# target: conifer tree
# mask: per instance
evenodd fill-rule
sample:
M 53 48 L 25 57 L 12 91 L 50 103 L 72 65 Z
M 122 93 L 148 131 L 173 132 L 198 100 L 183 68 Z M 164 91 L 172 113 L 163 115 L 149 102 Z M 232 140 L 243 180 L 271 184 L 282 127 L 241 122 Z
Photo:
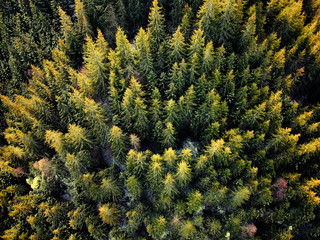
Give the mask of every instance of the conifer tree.
M 161 196 L 162 196 L 163 199 L 162 200 L 165 204 L 170 205 L 171 201 L 171 200 L 176 193 L 177 193 L 176 182 L 172 174 L 168 173 L 167 173 L 163 182 L 164 185 Z
M 147 118 L 147 113 L 146 106 L 141 98 L 137 97 L 135 100 L 134 105 L 134 111 L 133 115 L 134 121 L 133 129 L 141 136 L 145 136 L 148 132 L 148 124 L 149 122 Z
M 133 175 L 127 179 L 127 183 L 126 184 L 128 188 L 130 193 L 134 199 L 136 199 L 140 197 L 142 190 L 142 185 L 138 179 Z
M 104 39 L 101 32 L 99 30 L 97 42 L 95 44 L 90 37 L 87 36 L 84 54 L 85 70 L 89 80 L 90 88 L 96 90 L 92 93 L 92 96 L 96 96 L 101 94 L 106 88 L 105 88 L 107 77 L 106 71 L 107 73 L 107 63 L 106 61 L 107 57 L 106 52 L 107 54 L 107 44 Z
M 187 185 L 191 180 L 191 168 L 187 162 L 183 161 L 182 161 L 178 164 L 176 176 L 177 181 L 181 187 L 183 187 Z
M 150 10 L 148 22 L 148 28 L 150 39 L 150 44 L 152 47 L 152 52 L 155 53 L 159 48 L 161 44 L 165 37 L 165 29 L 164 16 L 161 10 L 161 6 L 160 8 L 157 0 L 153 0 L 151 9 Z
M 219 18 L 219 30 L 217 39 L 218 43 L 218 44 L 222 44 L 227 43 L 229 39 L 233 39 L 237 34 L 237 30 L 239 29 L 239 23 L 241 22 L 242 18 L 242 4 L 241 2 L 237 2 L 233 0 L 227 0 L 229 1 L 225 1 L 222 5 L 222 9 L 221 14 Z
M 200 28 L 196 30 L 194 30 L 192 37 L 191 35 L 191 40 L 189 50 L 189 56 L 192 57 L 194 56 L 195 53 L 201 60 L 200 56 L 201 57 L 203 53 L 204 43 L 205 45 L 205 40 L 203 36 L 203 30 Z
M 193 13 L 191 8 L 187 3 L 184 8 L 184 13 L 183 17 L 181 21 L 181 32 L 185 38 L 186 39 L 188 40 L 191 34 L 191 30 L 190 27 L 192 23 L 191 22 Z
M 101 217 L 102 221 L 109 225 L 113 226 L 114 225 L 118 224 L 118 220 L 120 211 L 117 207 L 118 206 L 109 203 L 104 205 L 103 204 L 100 208 L 99 206 L 99 216 Z
M 171 40 L 170 41 L 170 57 L 173 63 L 174 62 L 178 63 L 184 58 L 185 52 L 185 40 L 180 30 L 180 26 L 179 25 L 176 31 L 173 35 Z
M 161 137 L 162 141 L 161 141 L 163 149 L 164 148 L 175 147 L 175 140 L 176 142 L 175 135 L 175 129 L 170 121 L 169 121 L 165 124 L 165 128 L 162 130 Z
M 220 2 L 213 0 L 206 0 L 202 6 L 200 8 L 197 14 L 199 27 L 204 30 L 205 37 L 207 42 L 215 40 L 218 29 L 218 19 L 220 14 L 221 4 Z
M 183 71 L 183 63 L 179 66 L 177 62 L 176 61 L 173 65 L 169 75 L 170 85 L 169 83 L 169 88 L 167 91 L 168 93 L 172 93 L 171 94 L 167 94 L 167 97 L 168 99 L 177 97 L 176 96 L 176 95 L 180 95 L 182 94 L 186 84 L 186 80 Z
M 84 4 L 84 3 L 79 0 L 75 0 L 75 15 L 77 19 L 77 24 L 80 29 L 81 32 L 85 34 L 91 34 L 91 27 L 87 19 L 87 15 L 86 10 Z
M 139 32 L 136 38 L 137 54 L 137 64 L 141 73 L 142 73 L 144 77 L 147 77 L 148 73 L 153 70 L 153 61 L 152 59 L 150 45 L 149 34 L 144 31 L 143 28 L 140 28 Z
M 124 74 L 130 74 L 132 73 L 133 59 L 133 54 L 130 43 L 129 42 L 126 35 L 124 34 L 123 30 L 119 27 L 116 34 L 116 44 L 117 46 L 115 50 L 116 55 L 119 61 L 120 69 L 124 70 Z M 127 77 L 127 75 L 124 76 Z
M 249 12 L 250 15 L 244 28 L 242 31 L 242 35 L 240 44 L 242 46 L 251 48 L 255 42 L 256 30 L 256 20 L 257 22 L 256 15 L 256 6 L 254 5 L 250 7 Z
M 202 72 L 208 75 L 210 75 L 213 70 L 214 54 L 213 42 L 211 41 L 207 43 L 205 48 L 203 52 L 203 60 L 201 68 Z
M 170 122 L 174 124 L 177 122 L 178 118 L 177 111 L 178 111 L 176 103 L 173 99 L 170 99 L 167 103 L 165 107 L 164 108 L 165 120 L 166 122 Z
M 153 123 L 154 124 L 161 120 L 160 119 L 162 115 L 162 105 L 161 96 L 159 91 L 158 88 L 154 88 L 152 93 L 151 100 L 152 101 L 151 104 L 149 112 L 150 116 L 150 119 Z
M 127 145 L 125 136 L 120 128 L 116 126 L 112 126 L 111 130 L 110 128 L 110 133 L 109 140 L 111 144 L 111 149 L 115 157 L 121 160 L 121 158 L 125 156 L 127 148 Z
M 183 13 L 182 9 L 184 8 L 186 2 L 185 1 L 175 0 L 171 3 L 172 7 L 170 14 L 173 22 L 173 26 L 176 27 L 180 24 L 183 17 Z
M 83 128 L 74 124 L 70 124 L 68 127 L 68 132 L 69 133 L 65 134 L 65 139 L 67 144 L 72 146 L 75 151 L 78 151 L 88 147 L 92 144 L 92 142 L 88 137 L 87 131 Z
M 177 159 L 176 153 L 174 149 L 170 148 L 169 148 L 165 150 L 163 156 L 164 161 L 165 161 L 168 166 L 172 167 L 174 166 Z

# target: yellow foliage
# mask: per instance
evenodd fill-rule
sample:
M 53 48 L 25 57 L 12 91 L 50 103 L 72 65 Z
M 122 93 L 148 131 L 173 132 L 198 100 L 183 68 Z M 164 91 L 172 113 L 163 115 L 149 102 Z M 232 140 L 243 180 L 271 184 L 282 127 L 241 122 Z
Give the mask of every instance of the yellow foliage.
M 154 162 L 155 162 L 159 163 L 163 161 L 163 158 L 158 154 L 153 154 L 151 157 L 151 161 Z
M 120 215 L 121 212 L 120 211 L 115 205 L 108 203 L 109 204 L 105 204 L 99 208 L 99 216 L 101 217 L 102 221 L 109 225 L 113 226 L 117 224 L 118 224 L 118 219 Z
M 68 143 L 73 145 L 79 149 L 81 149 L 84 145 L 84 143 L 89 142 L 91 141 L 86 137 L 86 133 L 85 129 L 75 124 L 69 124 L 68 128 L 68 132 L 69 133 L 65 134 L 65 138 Z
M 177 158 L 175 150 L 174 151 L 171 147 L 167 149 L 166 149 L 163 155 L 164 162 L 165 160 L 169 166 L 173 166 L 174 165 Z
M 164 181 L 164 188 L 163 190 L 165 195 L 171 197 L 172 195 L 176 193 L 176 187 L 175 185 L 176 183 L 173 177 L 170 173 L 167 173 L 167 174 Z
M 308 111 L 310 112 L 305 112 L 297 117 L 296 120 L 296 121 L 299 126 L 303 126 L 307 124 L 307 123 L 310 119 L 312 117 L 313 111 Z
M 208 157 L 205 155 L 201 155 L 199 156 L 201 157 L 197 158 L 196 169 L 201 171 L 202 170 L 206 167 L 206 165 L 208 162 Z
M 309 133 L 313 133 L 318 131 L 320 124 L 320 122 L 316 122 L 318 123 L 314 123 L 310 125 L 309 125 L 307 130 Z
M 1 148 L 2 157 L 1 158 L 5 159 L 3 160 L 13 161 L 15 159 L 21 159 L 25 158 L 27 154 L 24 149 L 23 149 L 19 147 L 15 147 L 11 145 L 9 145 Z
M 189 181 L 191 180 L 191 168 L 189 164 L 185 161 L 181 161 L 178 165 L 176 176 L 176 179 L 183 185 L 184 185 Z
M 9 145 L 10 144 L 17 144 L 19 143 L 19 139 L 16 133 L 16 129 L 12 127 L 7 127 L 9 128 L 5 129 L 4 136 L 5 138 Z
M 10 229 L 4 231 L 4 235 L 3 235 L 0 237 L 4 240 L 14 240 L 18 239 L 19 234 L 19 230 L 16 228 L 14 227 Z
M 320 138 L 317 138 L 313 140 L 308 143 L 301 145 L 299 152 L 300 155 L 304 155 L 305 154 L 307 155 L 315 153 L 320 151 Z
M 62 133 L 58 131 L 54 130 L 47 130 L 45 134 L 45 142 L 49 144 L 51 148 L 53 148 L 61 155 L 63 151 L 64 143 L 64 137 Z
M 223 153 L 225 148 L 224 147 L 225 143 L 223 139 L 217 139 L 219 140 L 214 141 L 216 140 L 211 140 L 211 142 L 210 146 L 207 147 L 206 153 L 207 153 L 209 157 L 213 157 L 222 153 Z
M 27 222 L 32 226 L 34 225 L 36 221 L 36 217 L 34 216 L 30 216 L 27 218 Z
M 187 149 L 182 149 L 181 154 L 178 156 L 183 160 L 189 162 L 192 158 L 192 153 L 190 149 L 186 148 Z
M 311 178 L 311 180 L 307 181 L 305 185 L 301 186 L 302 189 L 304 194 L 305 194 L 310 204 L 319 205 L 320 203 L 320 197 L 316 195 L 318 194 L 312 190 L 320 186 L 320 181 L 319 179 L 315 179 Z
M 21 197 L 17 198 L 18 202 L 12 206 L 10 211 L 8 215 L 14 218 L 19 218 L 27 215 L 30 214 L 35 206 L 35 205 L 32 200 L 29 196 L 23 196 Z

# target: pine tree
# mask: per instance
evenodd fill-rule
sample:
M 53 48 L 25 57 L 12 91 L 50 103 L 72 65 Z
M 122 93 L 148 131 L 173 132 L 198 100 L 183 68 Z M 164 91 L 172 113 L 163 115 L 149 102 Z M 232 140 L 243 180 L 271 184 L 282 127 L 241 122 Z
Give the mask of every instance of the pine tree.
M 186 84 L 186 80 L 184 75 L 182 67 L 183 67 L 183 61 L 179 66 L 177 62 L 176 61 L 173 65 L 171 70 L 169 74 L 169 79 L 170 81 L 169 88 L 167 91 L 167 97 L 168 99 L 177 97 L 176 96 L 176 95 L 180 95 L 182 94 Z M 171 90 L 170 86 L 173 86 L 173 90 Z
M 128 188 L 130 193 L 134 199 L 138 199 L 140 197 L 142 190 L 142 185 L 138 179 L 133 175 L 127 179 L 127 180 L 126 184 Z
M 178 118 L 177 112 L 178 110 L 176 104 L 176 102 L 172 99 L 170 99 L 167 103 L 165 107 L 164 106 L 165 121 L 168 122 L 172 122 L 170 123 L 175 124 L 177 122 Z
M 221 45 L 221 47 L 217 49 L 216 50 L 215 56 L 216 56 L 214 60 L 214 65 L 216 69 L 220 71 L 221 70 L 223 69 L 225 61 L 225 55 L 226 51 L 223 45 Z
M 149 235 L 153 237 L 153 238 L 162 239 L 166 236 L 167 221 L 166 220 L 163 216 L 159 216 L 154 219 L 153 220 L 151 225 L 147 226 L 147 228 Z
M 121 119 L 125 128 L 129 130 L 131 130 L 132 126 L 132 119 L 134 111 L 134 99 L 132 90 L 129 88 L 127 88 L 124 94 L 121 106 L 122 114 L 122 119 Z
M 202 6 L 200 8 L 197 14 L 199 28 L 203 29 L 206 39 L 207 42 L 216 40 L 216 35 L 218 31 L 217 26 L 218 28 L 218 21 L 217 21 L 220 15 L 221 7 L 222 7 L 220 2 L 213 0 L 206 0 Z
M 274 26 L 277 30 L 279 34 L 285 42 L 290 42 L 290 39 L 296 37 L 297 33 L 301 31 L 303 24 L 304 26 L 305 17 L 302 11 L 303 5 L 303 1 L 290 1 L 286 2 L 284 1 L 280 3 L 276 3 L 272 0 L 268 5 L 268 12 L 269 16 L 275 15 L 276 19 L 275 20 L 275 26 Z
M 115 157 L 120 160 L 125 156 L 127 149 L 127 145 L 125 136 L 120 128 L 116 126 L 112 126 L 111 130 L 110 128 L 110 133 L 109 140 L 111 144 L 111 149 Z
M 54 148 L 58 154 L 63 155 L 64 151 L 65 140 L 63 135 L 61 132 L 57 131 L 47 130 L 45 136 L 46 141 L 49 145 L 50 143 L 50 147 Z
M 80 32 L 90 35 L 91 33 L 91 27 L 87 19 L 87 15 L 86 10 L 84 4 L 84 3 L 79 0 L 75 0 L 75 15 L 77 19 L 77 24 L 80 29 Z
M 179 234 L 181 237 L 181 239 L 189 239 L 193 237 L 196 233 L 197 232 L 193 222 L 189 220 L 185 221 L 184 221 L 181 226 L 179 230 Z
M 119 224 L 119 220 L 118 219 L 120 216 L 120 211 L 117 207 L 116 205 L 108 203 L 108 204 L 103 205 L 100 207 L 99 208 L 99 216 L 101 217 L 102 221 L 109 225 L 113 226 Z
M 150 37 L 150 44 L 152 47 L 152 52 L 154 53 L 159 50 L 159 48 L 161 44 L 165 37 L 165 33 L 164 16 L 161 10 L 161 7 L 158 6 L 158 2 L 157 0 L 153 0 L 151 9 L 150 10 L 148 24 L 148 33 Z
M 190 165 L 186 162 L 185 161 L 181 161 L 178 165 L 177 169 L 176 178 L 178 183 L 181 187 L 185 187 L 191 180 L 191 169 Z
M 180 26 L 179 25 L 175 33 L 173 34 L 172 39 L 171 39 L 169 44 L 170 48 L 170 57 L 172 62 L 178 63 L 184 58 L 185 52 L 185 48 L 186 46 L 184 37 L 180 30 Z
M 169 148 L 164 151 L 163 158 L 166 163 L 169 167 L 173 167 L 174 166 L 177 159 L 176 152 L 171 148 Z
M 65 41 L 66 45 L 66 52 L 69 57 L 69 58 L 74 60 L 74 64 L 76 65 L 81 63 L 81 58 L 82 46 L 86 32 L 82 32 L 83 29 L 77 29 L 73 22 L 72 23 L 71 19 L 61 7 L 58 8 L 59 13 L 61 26 L 62 30 L 63 40 Z M 80 19 L 82 18 L 83 21 L 83 19 L 81 16 Z M 83 22 L 83 26 L 85 26 L 84 24 Z
M 134 105 L 134 111 L 133 116 L 134 122 L 133 129 L 141 136 L 146 136 L 146 135 L 148 132 L 148 126 L 149 122 L 147 116 L 148 112 L 147 114 L 146 106 L 141 98 L 137 97 L 135 100 Z
M 132 73 L 133 60 L 134 60 L 132 49 L 130 44 L 126 36 L 121 28 L 119 27 L 116 34 L 116 46 L 117 46 L 115 50 L 116 55 L 119 61 L 120 68 L 125 72 L 123 73 L 125 77 L 130 77 L 127 75 Z
M 177 0 L 175 0 L 171 2 L 172 8 L 170 14 L 172 19 L 173 25 L 174 28 L 178 26 L 180 24 L 183 17 L 183 13 L 182 9 L 183 9 L 185 5 L 185 1 Z
M 166 204 L 170 205 L 171 200 L 173 196 L 177 193 L 176 184 L 176 183 L 172 174 L 168 173 L 167 173 L 163 182 L 164 186 L 163 188 L 162 195 L 161 193 L 163 199 L 162 199 Z
M 89 139 L 87 131 L 83 128 L 75 124 L 70 124 L 68 127 L 68 133 L 65 134 L 65 138 L 66 142 L 69 146 L 72 146 L 71 151 L 78 151 L 88 147 L 92 145 L 92 141 Z
M 197 190 L 188 195 L 187 207 L 187 211 L 191 214 L 199 210 L 200 210 L 203 201 L 203 197 L 201 193 Z
M 191 35 L 191 40 L 189 50 L 189 56 L 192 57 L 194 56 L 195 53 L 201 60 L 200 56 L 201 57 L 202 57 L 204 45 L 205 44 L 205 40 L 203 36 L 203 30 L 200 28 L 196 30 L 194 30 L 192 37 Z
M 217 39 L 219 45 L 224 44 L 225 44 L 230 40 L 228 39 L 233 39 L 237 34 L 237 32 L 239 28 L 239 23 L 241 22 L 242 18 L 242 7 L 241 2 L 237 2 L 233 0 L 228 0 L 223 3 L 222 6 L 221 16 L 219 18 L 219 30 L 218 34 Z
M 85 101 L 83 110 L 86 116 L 86 120 L 88 121 L 89 125 L 92 130 L 93 134 L 94 135 L 97 142 L 98 143 L 102 145 L 100 146 L 105 146 L 107 142 L 108 129 L 107 122 L 106 114 L 101 105 L 97 103 L 93 100 L 86 98 Z
M 203 52 L 203 63 L 202 61 L 201 71 L 207 75 L 210 76 L 211 72 L 213 71 L 214 53 L 213 42 L 211 41 L 209 42 L 208 42 Z
M 187 41 L 190 37 L 191 33 L 190 25 L 191 26 L 192 15 L 193 15 L 191 7 L 190 8 L 188 4 L 186 4 L 184 8 L 184 13 L 183 17 L 181 21 L 181 32 Z
M 196 98 L 195 94 L 194 87 L 192 84 L 188 89 L 184 97 L 181 97 L 179 101 L 179 109 L 181 122 L 187 122 L 191 120 L 194 109 L 196 105 L 195 102 Z
M 105 88 L 107 77 L 106 71 L 107 73 L 107 63 L 106 61 L 107 57 L 106 52 L 107 54 L 107 44 L 104 39 L 100 31 L 99 32 L 97 41 L 95 44 L 90 37 L 87 37 L 86 42 L 84 54 L 84 61 L 86 70 L 85 70 L 89 81 L 90 89 L 93 89 L 92 96 L 97 96 L 102 94 L 106 88 Z
M 255 42 L 256 30 L 256 20 L 257 22 L 256 15 L 256 6 L 254 5 L 252 6 L 251 6 L 249 10 L 249 14 L 250 14 L 246 24 L 244 27 L 244 29 L 242 31 L 242 35 L 240 45 L 244 47 L 248 47 L 250 49 L 256 41 Z
M 151 188 L 153 191 L 157 193 L 160 192 L 161 188 L 159 188 L 159 184 L 161 181 L 164 174 L 163 171 L 163 169 L 161 161 L 156 159 L 155 158 L 156 155 L 154 155 L 150 158 L 152 159 L 152 163 L 151 163 L 147 174 L 147 178 L 150 183 Z M 161 158 L 160 155 L 159 157 Z
M 163 148 L 175 147 L 173 146 L 175 146 L 176 137 L 175 139 L 175 129 L 170 121 L 168 121 L 165 126 L 166 127 L 162 130 L 161 143 Z
M 109 179 L 102 179 L 101 186 L 100 186 L 102 198 L 100 199 L 104 199 L 107 198 L 108 200 L 112 200 L 115 202 L 121 195 L 121 191 L 120 187 L 117 182 L 113 179 L 111 178 L 107 178 Z
M 149 33 L 147 33 L 142 29 L 144 28 L 140 28 L 139 32 L 136 38 L 137 54 L 137 63 L 140 73 L 145 77 L 147 77 L 148 73 L 153 70 L 153 62 L 151 54 L 150 43 L 149 37 L 150 39 Z
M 149 112 L 151 121 L 154 123 L 152 124 L 154 124 L 161 120 L 160 119 L 162 115 L 162 105 L 161 96 L 159 91 L 158 88 L 154 88 L 152 93 L 151 100 L 151 104 Z

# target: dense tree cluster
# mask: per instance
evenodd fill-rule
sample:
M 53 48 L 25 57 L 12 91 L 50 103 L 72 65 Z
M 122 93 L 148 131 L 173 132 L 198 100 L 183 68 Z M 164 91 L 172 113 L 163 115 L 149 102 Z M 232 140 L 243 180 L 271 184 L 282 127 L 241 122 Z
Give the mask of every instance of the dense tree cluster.
M 1 98 L 6 125 L 3 135 L 5 143 L 0 148 L 0 235 L 2 239 L 69 239 L 200 239 L 318 239 L 320 235 L 320 106 L 315 95 L 319 89 L 320 63 L 320 4 L 315 0 L 246 1 L 236 0 L 174 1 L 119 0 L 115 2 L 94 0 L 56 1 L 5 1 L 1 7 L 1 76 L 3 82 Z

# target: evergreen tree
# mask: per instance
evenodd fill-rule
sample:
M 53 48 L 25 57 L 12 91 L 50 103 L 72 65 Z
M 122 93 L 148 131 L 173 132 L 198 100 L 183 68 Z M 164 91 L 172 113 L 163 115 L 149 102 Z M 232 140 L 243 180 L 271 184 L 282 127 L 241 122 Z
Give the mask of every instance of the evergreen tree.
M 110 133 L 109 140 L 111 143 L 111 149 L 115 157 L 121 160 L 121 158 L 125 156 L 127 148 L 127 145 L 125 136 L 120 128 L 116 126 L 112 126 L 111 130 L 110 128 Z
M 204 30 L 205 35 L 206 39 L 207 42 L 211 41 L 216 40 L 216 36 L 218 29 L 218 20 L 222 6 L 220 5 L 223 3 L 213 0 L 206 0 L 202 6 L 200 8 L 197 14 L 199 27 Z
M 127 75 L 132 73 L 133 61 L 133 52 L 130 44 L 126 36 L 121 28 L 119 27 L 116 34 L 116 45 L 115 52 L 117 59 L 119 62 L 119 67 L 125 72 L 123 73 L 125 77 L 130 77 Z
M 84 54 L 84 61 L 86 70 L 85 70 L 88 77 L 89 83 L 90 84 L 89 88 L 95 91 L 89 94 L 96 96 L 101 94 L 106 89 L 105 85 L 106 85 L 107 76 L 106 71 L 107 73 L 107 63 L 106 61 L 107 57 L 106 52 L 107 54 L 107 44 L 103 37 L 101 32 L 99 30 L 98 35 L 97 41 L 95 44 L 90 37 L 87 37 L 86 42 Z
M 153 61 L 151 55 L 150 43 L 149 36 L 141 27 L 140 30 L 138 34 L 136 39 L 137 51 L 137 63 L 139 70 L 143 75 L 145 77 L 147 77 L 148 73 L 153 70 Z
M 159 48 L 161 44 L 165 37 L 165 29 L 164 16 L 161 10 L 161 6 L 160 8 L 157 0 L 153 0 L 151 9 L 150 10 L 148 24 L 148 33 L 150 37 L 150 44 L 152 47 L 152 52 L 154 53 L 159 50 Z
M 165 127 L 162 131 L 162 139 L 161 144 L 162 142 L 162 147 L 165 148 L 174 147 L 175 145 L 175 130 L 171 122 L 168 121 L 165 126 Z
M 133 126 L 133 129 L 141 136 L 145 136 L 148 132 L 148 122 L 147 115 L 146 106 L 143 102 L 143 100 L 138 97 L 135 100 L 134 106 L 134 110 L 133 117 L 135 122 Z
M 181 61 L 184 57 L 185 53 L 185 40 L 180 30 L 180 26 L 178 26 L 178 27 L 175 33 L 174 33 L 170 42 L 170 57 L 172 61 L 177 63 Z

